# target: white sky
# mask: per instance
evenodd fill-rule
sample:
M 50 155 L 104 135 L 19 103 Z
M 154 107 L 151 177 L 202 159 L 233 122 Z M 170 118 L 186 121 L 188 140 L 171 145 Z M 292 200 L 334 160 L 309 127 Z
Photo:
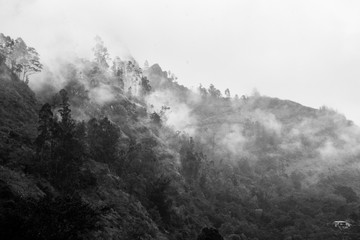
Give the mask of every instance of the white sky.
M 165 70 L 171 70 L 178 78 L 178 82 L 189 87 L 196 86 L 200 83 L 206 86 L 212 83 L 223 92 L 224 88 L 229 88 L 233 94 L 250 94 L 255 87 L 264 95 L 293 100 L 305 105 L 317 108 L 323 105 L 330 106 L 360 124 L 360 39 L 360 1 L 340 0 L 264 0 L 208 1 L 180 0 L 176 1 L 134 0 L 0 0 L 0 31 L 15 38 L 22 37 L 28 45 L 35 47 L 44 59 L 68 52 L 75 52 L 81 56 L 90 56 L 95 35 L 100 35 L 109 49 L 112 56 L 125 54 L 129 51 L 141 64 L 147 59 L 150 64 L 157 63 Z

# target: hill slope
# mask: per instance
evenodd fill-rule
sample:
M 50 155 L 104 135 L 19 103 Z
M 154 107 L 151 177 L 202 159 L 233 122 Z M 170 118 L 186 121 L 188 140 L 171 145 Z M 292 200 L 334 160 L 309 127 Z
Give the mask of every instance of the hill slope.
M 5 239 L 194 239 L 202 239 L 207 233 L 221 239 L 220 234 L 229 239 L 336 239 L 343 237 L 358 239 L 360 214 L 359 189 L 357 182 L 360 176 L 358 169 L 360 130 L 343 116 L 327 108 L 313 109 L 291 101 L 256 95 L 239 98 L 222 95 L 214 86 L 199 88 L 199 92 L 194 92 L 179 84 L 157 64 L 143 70 L 134 59 L 115 58 L 111 68 L 99 60 L 70 59 L 59 62 L 56 70 L 44 70 L 42 77 L 48 81 L 34 92 L 3 64 L 0 76 L 1 131 L 0 208 L 0 236 Z M 356 227 L 341 230 L 330 225 L 334 220 L 347 220 Z M 219 230 L 203 229 L 204 227 L 213 227 Z

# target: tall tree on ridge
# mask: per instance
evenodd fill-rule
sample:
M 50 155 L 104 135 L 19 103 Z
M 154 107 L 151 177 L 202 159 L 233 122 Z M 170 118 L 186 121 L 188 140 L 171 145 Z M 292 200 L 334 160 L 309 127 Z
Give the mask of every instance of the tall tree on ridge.
M 227 99 L 230 99 L 231 96 L 230 91 L 228 88 L 225 90 L 225 95 Z
M 24 41 L 20 38 L 16 39 L 15 41 L 8 36 L 3 35 L 5 34 L 0 34 L 0 60 L 6 63 L 11 70 L 13 72 L 18 75 L 19 78 L 28 84 L 30 74 L 31 75 L 41 71 L 43 66 L 40 62 L 39 55 L 35 49 L 26 45 Z

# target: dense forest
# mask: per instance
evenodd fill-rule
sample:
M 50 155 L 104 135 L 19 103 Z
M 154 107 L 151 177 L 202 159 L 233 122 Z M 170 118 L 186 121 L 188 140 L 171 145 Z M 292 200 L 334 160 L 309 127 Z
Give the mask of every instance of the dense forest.
M 72 58 L 59 59 L 54 67 L 41 62 L 39 54 L 20 38 L 16 39 L 0 34 L 0 239 L 148 239 L 179 240 L 186 239 L 211 240 L 224 239 L 233 240 L 278 239 L 291 240 L 314 239 L 360 239 L 359 163 L 360 155 L 360 128 L 329 107 L 315 109 L 290 101 L 264 96 L 255 91 L 251 96 L 232 96 L 230 88 L 223 93 L 213 85 L 206 87 L 200 85 L 195 92 L 179 84 L 174 74 L 163 70 L 158 64 L 141 66 L 132 56 L 112 58 L 100 36 L 95 38 L 94 59 Z

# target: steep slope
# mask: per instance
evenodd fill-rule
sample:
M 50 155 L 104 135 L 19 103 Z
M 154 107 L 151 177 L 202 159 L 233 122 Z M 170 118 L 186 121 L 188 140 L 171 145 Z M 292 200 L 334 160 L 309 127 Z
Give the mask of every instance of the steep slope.
M 0 79 L 0 99 L 1 113 L 0 117 L 1 127 L 0 147 L 1 151 L 0 182 L 0 227 L 1 231 L 0 235 L 1 239 L 24 239 L 36 237 L 38 239 L 67 239 L 72 232 L 81 232 L 81 237 L 77 235 L 76 239 L 162 239 L 163 237 L 154 221 L 149 216 L 146 210 L 140 202 L 123 191 L 124 182 L 120 180 L 118 176 L 110 171 L 108 165 L 88 159 L 82 168 L 82 172 L 88 174 L 83 176 L 89 178 L 84 181 L 86 185 L 93 185 L 87 181 L 96 182 L 97 188 L 86 187 L 78 189 L 77 193 L 81 198 L 80 202 L 74 197 L 60 191 L 43 175 L 39 172 L 41 168 L 36 157 L 35 139 L 37 135 L 38 117 L 38 112 L 40 108 L 34 93 L 25 83 L 20 81 L 6 66 L 2 64 Z M 109 106 L 88 105 L 86 114 L 92 113 L 94 117 L 106 115 L 115 120 L 119 113 L 116 109 L 116 104 L 122 107 L 122 113 L 131 119 L 133 114 L 137 114 L 138 105 L 122 96 L 113 100 Z M 90 219 L 75 219 L 63 209 L 64 213 L 57 212 L 57 208 L 61 209 L 65 206 L 78 214 L 85 214 L 81 217 Z M 134 119 L 126 131 L 130 134 L 135 134 L 137 126 Z M 127 136 L 123 132 L 123 139 L 127 142 Z M 71 94 L 71 98 L 75 101 L 77 96 Z M 50 222 L 46 222 L 46 218 L 52 218 Z M 80 221 L 93 221 L 87 222 L 88 226 Z M 124 120 L 117 122 L 124 124 Z
M 0 91 L 0 102 L 1 106 L 0 113 L 1 118 L 0 123 L 3 128 L 11 128 L 20 132 L 27 130 L 31 130 L 30 134 L 34 137 L 37 120 L 37 113 L 38 107 L 35 95 L 28 86 L 28 85 L 18 79 L 16 75 L 12 74 L 10 70 L 3 64 L 0 67 L 0 76 L 1 80 Z
M 0 64 L 0 122 L 0 161 L 3 164 L 10 164 L 14 161 L 23 161 L 27 156 L 29 151 L 31 151 L 30 147 L 31 143 L 35 138 L 37 133 L 38 104 L 35 95 L 25 83 L 19 80 L 17 76 L 10 71 L 4 64 Z

